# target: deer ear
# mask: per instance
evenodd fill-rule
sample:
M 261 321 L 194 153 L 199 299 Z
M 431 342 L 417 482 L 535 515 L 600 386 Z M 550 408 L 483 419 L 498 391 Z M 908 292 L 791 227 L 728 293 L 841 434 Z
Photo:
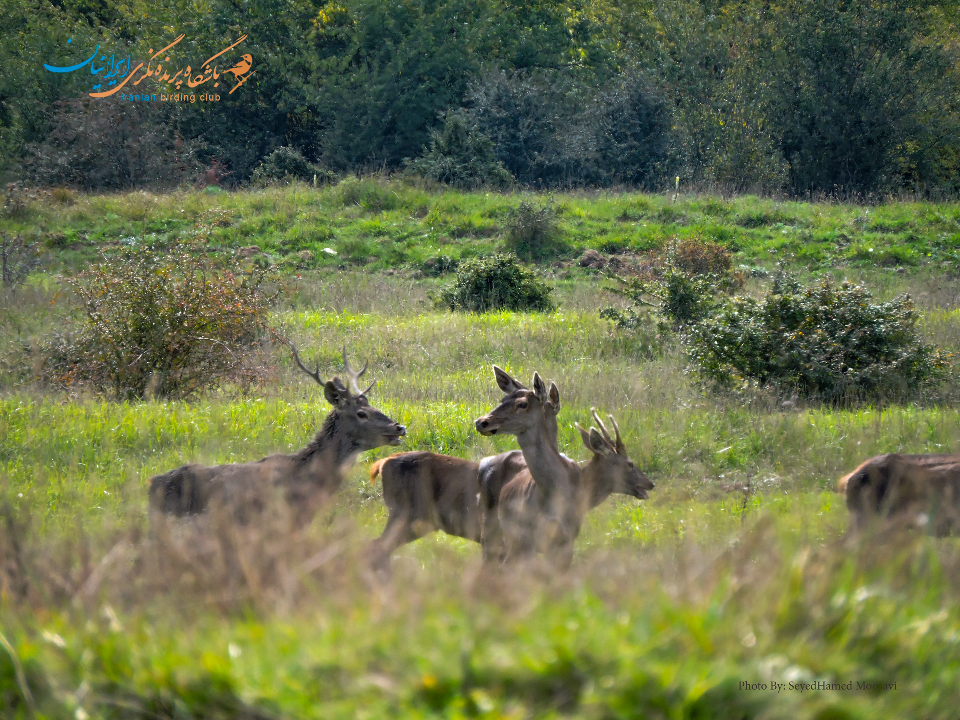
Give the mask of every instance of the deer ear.
M 589 435 L 589 444 L 588 446 L 596 455 L 607 456 L 616 453 L 595 428 L 591 428 Z
M 349 396 L 347 389 L 337 377 L 332 380 L 328 381 L 324 384 L 324 393 L 325 397 L 330 404 L 337 408 L 342 406 Z
M 545 384 L 539 373 L 535 371 L 533 377 L 533 388 L 535 396 L 543 403 L 547 401 L 548 397 L 547 389 Z
M 560 408 L 560 397 L 559 390 L 555 382 L 551 382 L 551 385 L 549 391 L 549 401 L 554 407 L 557 412 Z
M 493 367 L 498 387 L 506 394 L 512 393 L 520 389 L 524 389 L 524 386 L 518 382 L 501 368 L 495 365 Z

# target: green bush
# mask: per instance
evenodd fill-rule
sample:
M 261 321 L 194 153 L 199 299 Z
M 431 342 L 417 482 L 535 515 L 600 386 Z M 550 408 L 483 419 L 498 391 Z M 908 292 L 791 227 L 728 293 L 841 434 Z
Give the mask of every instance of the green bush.
M 357 206 L 369 212 L 377 213 L 398 209 L 402 204 L 401 199 L 397 194 L 373 179 L 350 177 L 340 182 L 337 188 L 337 194 L 343 207 Z
M 72 335 L 57 335 L 43 344 L 45 378 L 63 386 L 88 384 L 121 400 L 187 397 L 229 381 L 248 382 L 258 374 L 247 362 L 250 352 L 265 330 L 270 299 L 263 291 L 268 272 L 255 265 L 248 271 L 237 262 L 215 262 L 194 256 L 182 248 L 156 252 L 148 248 L 129 248 L 109 257 L 65 282 L 74 290 L 84 320 Z
M 502 309 L 521 311 L 546 311 L 552 309 L 553 304 L 550 298 L 550 288 L 531 271 L 520 264 L 515 256 L 508 254 L 498 254 L 490 257 L 472 259 L 461 262 L 457 270 L 455 282 L 441 291 L 437 304 L 452 310 L 475 312 L 483 312 Z
M 264 186 L 272 184 L 288 184 L 296 179 L 305 182 L 313 182 L 315 177 L 317 183 L 329 183 L 333 178 L 333 174 L 307 161 L 300 152 L 294 148 L 282 146 L 271 152 L 254 171 L 251 177 L 252 183 L 259 186 Z
M 506 250 L 526 260 L 541 260 L 561 253 L 568 248 L 563 241 L 560 228 L 556 220 L 556 212 L 549 206 L 537 207 L 533 204 L 523 201 L 509 216 L 505 246 Z
M 509 187 L 515 181 L 495 155 L 492 141 L 461 115 L 454 112 L 447 112 L 442 130 L 433 133 L 429 150 L 420 158 L 410 164 L 409 170 L 425 178 L 466 190 L 487 186 L 498 188 Z
M 834 402 L 863 399 L 905 398 L 942 380 L 949 373 L 948 357 L 922 343 L 915 328 L 917 315 L 908 296 L 901 296 L 887 303 L 873 304 L 867 289 L 845 282 L 838 287 L 828 282 L 805 288 L 792 278 L 781 273 L 764 298 L 736 297 L 731 303 L 693 328 L 690 353 L 703 376 L 726 386 L 749 381 L 793 390 L 799 394 Z
M 638 308 L 651 308 L 656 311 L 664 329 L 682 330 L 706 318 L 718 306 L 718 297 L 742 287 L 746 276 L 740 271 L 733 271 L 729 251 L 721 245 L 692 238 L 673 245 L 665 255 L 654 262 L 646 277 L 614 278 L 620 284 L 613 291 L 631 300 L 635 306 L 624 311 L 612 307 L 601 310 L 601 316 L 615 321 L 620 328 L 636 329 L 642 325 L 649 313 L 637 313 Z

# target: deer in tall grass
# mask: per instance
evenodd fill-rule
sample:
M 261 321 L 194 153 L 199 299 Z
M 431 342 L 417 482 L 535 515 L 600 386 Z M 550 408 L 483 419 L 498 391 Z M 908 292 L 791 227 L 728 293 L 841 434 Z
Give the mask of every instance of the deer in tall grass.
M 371 545 L 371 563 L 379 572 L 388 570 L 391 555 L 397 548 L 438 530 L 480 543 L 484 562 L 501 562 L 505 552 L 497 509 L 501 489 L 527 466 L 522 451 L 514 450 L 484 458 L 479 462 L 423 451 L 403 453 L 379 460 L 370 469 L 371 480 L 382 477 L 383 495 L 389 514 L 384 531 Z M 557 417 L 560 407 L 559 389 L 552 383 L 541 406 L 539 431 L 557 448 Z M 498 384 L 505 393 L 527 389 L 499 367 L 493 366 Z M 535 375 L 534 384 L 539 380 L 539 375 Z
M 295 527 L 302 527 L 310 522 L 318 509 L 339 487 L 346 471 L 355 461 L 360 452 L 386 445 L 399 445 L 406 429 L 369 404 L 367 396 L 376 381 L 361 391 L 357 382 L 367 369 L 367 364 L 358 372 L 351 368 L 344 348 L 343 358 L 346 386 L 338 376 L 325 382 L 320 377 L 319 366 L 312 372 L 302 362 L 295 347 L 290 344 L 297 366 L 323 388 L 325 398 L 332 408 L 312 442 L 294 455 L 273 454 L 254 462 L 213 466 L 190 464 L 151 478 L 149 494 L 151 514 L 155 517 L 196 515 L 212 509 L 225 509 L 237 520 L 244 521 L 265 508 L 270 492 L 280 494 L 288 505 Z
M 872 524 L 880 520 L 895 524 L 918 527 L 938 537 L 960 534 L 960 454 L 918 454 L 914 455 L 884 454 L 869 459 L 838 481 L 837 491 L 845 494 L 847 506 L 851 516 L 851 530 L 857 532 L 865 530 Z
M 615 421 L 611 418 L 616 434 L 614 441 L 594 411 L 594 417 L 601 430 L 593 428 L 588 432 L 577 426 L 585 445 L 595 455 L 587 463 L 580 465 L 561 454 L 556 446 L 551 444 L 536 421 L 537 413 L 542 411 L 543 383 L 535 373 L 533 391 L 520 389 L 507 393 L 496 408 L 476 420 L 475 427 L 483 436 L 506 432 L 517 436 L 527 467 L 501 488 L 497 509 L 500 528 L 504 536 L 505 561 L 511 561 L 543 550 L 559 567 L 568 567 L 572 559 L 574 545 L 586 513 L 615 492 L 645 499 L 655 484 L 628 458 Z

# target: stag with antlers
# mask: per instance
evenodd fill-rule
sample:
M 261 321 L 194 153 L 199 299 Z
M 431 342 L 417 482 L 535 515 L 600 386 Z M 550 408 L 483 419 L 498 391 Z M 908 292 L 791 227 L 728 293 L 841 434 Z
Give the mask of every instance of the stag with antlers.
M 527 466 L 521 451 L 514 450 L 485 458 L 478 462 L 424 451 L 401 453 L 378 461 L 370 468 L 371 482 L 382 477 L 383 495 L 389 514 L 384 531 L 371 545 L 372 564 L 379 572 L 387 571 L 392 553 L 399 547 L 437 531 L 481 543 L 484 562 L 502 562 L 505 552 L 497 509 L 502 488 Z M 540 408 L 538 433 L 557 449 L 557 415 L 560 409 L 560 399 L 558 387 L 552 383 Z M 527 388 L 494 365 L 497 382 L 503 392 L 509 393 Z
M 238 520 L 243 521 L 264 507 L 270 492 L 279 492 L 289 507 L 295 526 L 302 527 L 309 523 L 319 508 L 339 487 L 346 471 L 361 452 L 385 445 L 399 445 L 406 429 L 370 405 L 366 398 L 376 381 L 364 390 L 359 389 L 358 380 L 366 372 L 367 364 L 358 372 L 351 370 L 344 348 L 343 359 L 347 385 L 338 376 L 326 382 L 320 377 L 319 366 L 312 372 L 303 364 L 295 347 L 289 344 L 297 365 L 323 388 L 325 398 L 333 407 L 313 441 L 293 455 L 273 454 L 255 462 L 214 466 L 191 464 L 151 478 L 149 495 L 151 514 L 180 516 L 201 514 L 215 507 L 226 509 Z

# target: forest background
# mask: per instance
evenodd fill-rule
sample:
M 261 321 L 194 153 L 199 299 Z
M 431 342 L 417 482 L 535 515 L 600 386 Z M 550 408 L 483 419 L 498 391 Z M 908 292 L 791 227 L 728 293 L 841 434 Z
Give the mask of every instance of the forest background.
M 0 21 L 0 166 L 7 179 L 90 190 L 161 188 L 193 180 L 216 163 L 224 184 L 246 184 L 265 157 L 279 147 L 294 148 L 319 170 L 341 174 L 412 168 L 462 186 L 510 182 L 531 188 L 632 187 L 651 191 L 673 186 L 678 176 L 684 188 L 855 198 L 907 193 L 937 198 L 956 194 L 960 161 L 957 4 L 908 0 L 806 0 L 723 2 L 713 0 L 528 2 L 505 0 L 341 0 L 332 3 L 303 0 L 169 0 L 161 4 L 135 0 L 2 0 Z M 42 66 L 98 44 L 108 52 L 148 59 L 147 51 L 182 34 L 180 57 L 205 59 L 247 33 L 239 52 L 251 53 L 255 72 L 240 90 L 212 104 L 128 103 L 112 98 L 89 98 L 89 79 L 81 73 L 50 73 Z M 458 168 L 473 154 L 495 171 L 450 174 L 450 151 Z

